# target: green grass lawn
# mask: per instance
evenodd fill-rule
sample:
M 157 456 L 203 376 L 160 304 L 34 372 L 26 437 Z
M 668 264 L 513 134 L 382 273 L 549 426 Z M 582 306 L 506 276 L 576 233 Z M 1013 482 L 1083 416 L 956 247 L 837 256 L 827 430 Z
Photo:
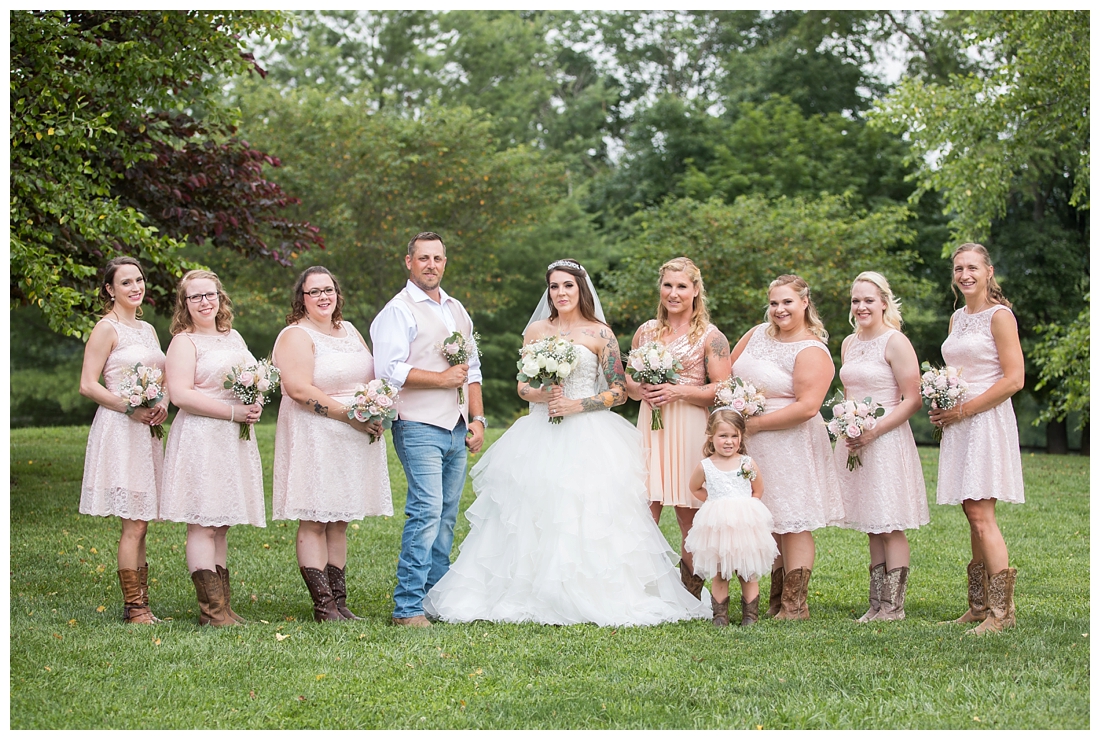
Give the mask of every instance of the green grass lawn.
M 913 566 L 905 622 L 858 625 L 851 621 L 866 609 L 866 540 L 862 534 L 831 528 L 819 532 L 808 622 L 763 622 L 751 629 L 717 629 L 702 621 L 643 628 L 557 627 L 478 623 L 407 631 L 388 624 L 403 517 L 368 519 L 349 529 L 349 604 L 365 621 L 316 624 L 294 559 L 294 523 L 272 522 L 267 528 L 233 527 L 229 536 L 235 607 L 251 624 L 218 630 L 197 627 L 195 595 L 184 563 L 184 524 L 151 524 L 148 547 L 153 611 L 173 621 L 157 626 L 123 625 L 115 561 L 118 523 L 77 513 L 87 427 L 12 429 L 10 517 L 10 719 L 12 729 L 81 728 L 618 728 L 976 728 L 1089 728 L 1089 458 L 1023 455 L 1028 504 L 998 509 L 1013 565 L 1019 569 L 1016 630 L 981 638 L 963 636 L 964 627 L 936 623 L 964 612 L 968 533 L 960 507 L 933 507 L 931 524 L 911 534 Z M 268 492 L 275 426 L 258 427 Z M 403 511 L 404 476 L 390 449 L 395 511 Z M 935 501 L 936 449 L 921 449 L 929 495 Z M 680 541 L 671 515 L 661 525 L 674 547 Z M 460 516 L 456 543 L 466 535 L 467 522 Z M 468 485 L 462 510 L 473 500 Z

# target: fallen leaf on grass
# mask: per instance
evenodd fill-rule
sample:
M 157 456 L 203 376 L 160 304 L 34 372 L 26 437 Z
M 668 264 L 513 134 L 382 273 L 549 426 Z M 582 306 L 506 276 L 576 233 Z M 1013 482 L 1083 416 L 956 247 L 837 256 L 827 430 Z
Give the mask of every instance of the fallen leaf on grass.
M 255 699 L 256 698 L 256 694 L 254 690 L 250 690 L 249 695 L 249 696 L 251 699 Z
M 93 547 L 89 549 L 90 554 L 98 554 L 97 548 Z
M 62 634 L 56 633 L 52 633 L 52 636 L 57 639 L 62 640 L 63 638 Z
M 763 730 L 763 726 L 761 725 L 756 725 L 756 729 L 759 730 Z
M 44 666 L 44 670 L 47 672 L 51 672 L 51 667 L 49 666 Z
M 67 621 L 68 626 L 73 627 L 77 625 L 77 620 L 75 619 L 71 619 Z
M 294 616 L 286 616 L 284 621 L 291 622 L 296 621 Z
M 483 674 L 483 670 L 481 668 L 477 668 L 475 672 L 468 674 L 471 678 L 475 676 L 476 675 L 481 675 Z
M 157 646 L 159 646 L 161 643 L 161 639 L 157 638 L 153 640 L 153 644 Z
M 251 594 L 250 597 L 251 602 L 255 603 L 258 602 L 258 598 L 257 594 Z
M 261 623 L 266 625 L 267 624 L 271 624 L 266 620 L 257 620 Z
M 106 569 L 105 565 L 100 564 L 102 565 L 97 566 L 96 571 L 98 573 L 103 573 Z
M 976 722 L 981 722 L 980 718 L 978 716 L 974 716 L 972 719 Z
M 358 525 L 360 524 L 354 523 L 351 525 L 353 530 L 357 530 L 361 527 Z
M 103 605 L 100 605 L 96 610 L 97 612 L 102 613 L 107 608 Z
M 282 641 L 289 637 L 289 635 L 285 635 L 280 633 L 276 633 L 275 636 L 277 641 L 281 642 Z
M 263 549 L 270 549 L 270 545 L 267 543 L 263 543 Z
M 305 701 L 306 699 L 303 695 L 299 695 L 297 698 L 298 701 Z
M 316 675 L 316 680 L 323 680 L 321 679 L 325 678 L 326 674 L 323 673 L 321 674 Z

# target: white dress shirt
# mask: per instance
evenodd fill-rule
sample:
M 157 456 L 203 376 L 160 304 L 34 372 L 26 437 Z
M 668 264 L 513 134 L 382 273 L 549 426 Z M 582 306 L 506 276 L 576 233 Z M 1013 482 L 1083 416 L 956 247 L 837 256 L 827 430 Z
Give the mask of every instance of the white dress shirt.
M 377 377 L 386 379 L 399 389 L 404 385 L 413 366 L 407 363 L 411 344 L 417 335 L 417 328 L 415 320 L 407 305 L 402 300 L 391 300 L 376 317 L 371 325 L 370 330 L 374 351 L 375 373 Z M 435 301 L 411 281 L 407 281 L 406 288 L 411 298 L 417 302 L 426 302 L 451 332 L 456 330 L 455 320 L 450 310 L 445 308 L 448 301 L 453 301 L 466 316 L 472 327 L 473 323 L 463 305 L 440 289 L 440 303 Z M 472 353 L 469 359 L 468 383 L 481 383 L 480 358 L 476 353 Z

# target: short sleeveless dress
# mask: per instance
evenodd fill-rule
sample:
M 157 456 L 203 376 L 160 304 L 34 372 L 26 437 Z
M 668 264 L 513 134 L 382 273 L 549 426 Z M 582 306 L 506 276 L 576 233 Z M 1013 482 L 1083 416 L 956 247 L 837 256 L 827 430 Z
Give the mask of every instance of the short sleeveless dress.
M 1010 398 L 995 407 L 943 427 L 940 448 L 937 499 L 938 504 L 960 504 L 965 500 L 995 499 L 1012 503 L 1024 503 L 1024 490 L 1017 423 Z M 987 310 L 971 315 L 963 308 L 954 312 L 951 331 L 941 348 L 945 363 L 958 368 L 969 389 L 964 401 L 975 398 L 1004 376 L 991 329 L 991 321 L 996 311 L 1010 309 L 999 304 Z
M 651 406 L 642 400 L 637 425 L 642 435 L 643 446 L 648 455 L 648 498 L 663 505 L 698 509 L 703 502 L 692 496 L 688 484 L 690 476 L 701 459 L 708 413 L 707 409 L 684 401 L 676 401 L 662 406 L 663 430 L 651 430 Z M 683 365 L 676 384 L 701 386 L 706 384 L 705 354 L 707 344 L 719 330 L 711 323 L 702 336 L 693 343 L 686 334 L 667 343 L 667 347 Z M 645 343 L 657 340 L 658 322 L 650 319 L 640 329 L 640 342 Z
M 372 444 L 370 435 L 355 429 L 343 422 L 320 416 L 284 394 L 279 410 L 273 467 L 273 520 L 294 519 L 323 522 L 349 521 L 371 516 L 393 516 L 385 437 Z M 304 330 L 313 342 L 314 352 L 313 384 L 339 403 L 352 403 L 356 387 L 375 379 L 373 357 L 350 322 L 344 320 L 345 336 L 335 338 L 303 325 L 284 328 L 280 335 L 295 329 Z
M 239 439 L 240 422 L 192 414 L 180 408 L 169 431 L 165 458 L 160 517 L 167 520 L 212 527 L 246 524 L 266 527 L 264 495 L 261 464 L 255 433 L 250 440 Z M 231 390 L 223 388 L 224 378 L 234 365 L 255 363 L 255 359 L 236 329 L 226 334 L 212 335 L 189 333 L 182 334 L 196 346 L 194 389 L 207 396 L 231 404 L 240 404 Z
M 746 439 L 746 447 L 755 460 L 765 482 L 765 489 L 761 499 L 774 516 L 774 533 L 795 533 L 840 524 L 844 517 L 842 498 L 833 460 L 832 446 L 822 418 L 819 412 L 809 420 L 789 429 L 757 432 Z M 803 351 L 829 352 L 818 339 L 784 343 L 766 335 L 767 323 L 756 327 L 744 350 L 733 366 L 731 373 L 762 390 L 766 398 L 765 413 L 770 413 L 794 403 L 793 372 L 797 355 Z
M 907 421 L 879 438 L 860 451 L 861 464 L 852 471 L 847 470 L 848 451 L 843 439 L 837 441 L 834 452 L 837 475 L 840 481 L 844 506 L 843 527 L 876 534 L 915 528 L 930 522 L 926 490 L 919 457 L 909 422 Z M 869 397 L 884 406 L 888 417 L 902 400 L 893 370 L 885 358 L 886 346 L 897 330 L 890 330 L 878 337 L 865 341 L 854 335 L 849 343 L 840 374 L 848 398 L 857 401 Z
M 149 426 L 135 421 L 125 414 L 100 406 L 97 410 L 88 435 L 79 508 L 80 513 L 98 516 L 117 516 L 125 519 L 150 521 L 158 519 L 158 491 L 160 486 L 164 454 L 162 441 L 152 436 Z M 152 326 L 142 321 L 137 329 L 110 319 L 104 319 L 117 333 L 117 343 L 107 359 L 103 371 L 105 386 L 111 393 L 117 394 L 124 373 L 138 363 L 165 369 L 165 357 Z
M 705 579 L 718 575 L 729 582 L 736 575 L 748 581 L 754 581 L 769 573 L 772 565 L 779 552 L 772 535 L 773 518 L 767 507 L 758 499 L 752 497 L 751 481 L 737 471 L 720 471 L 708 457 L 701 461 L 705 476 L 705 486 L 708 496 L 695 517 L 684 544 L 685 549 L 692 553 L 694 572 Z M 752 460 L 748 455 L 741 455 L 740 466 L 751 466 Z

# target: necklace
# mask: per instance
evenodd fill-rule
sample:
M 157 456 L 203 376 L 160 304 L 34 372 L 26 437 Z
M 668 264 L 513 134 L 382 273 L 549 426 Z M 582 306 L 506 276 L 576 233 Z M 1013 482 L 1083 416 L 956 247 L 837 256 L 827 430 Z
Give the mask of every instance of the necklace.
M 123 319 L 119 313 L 113 309 L 110 313 L 114 315 L 118 323 L 128 327 L 129 328 L 136 329 L 140 328 L 140 322 L 135 319 L 132 324 L 129 322 Z

